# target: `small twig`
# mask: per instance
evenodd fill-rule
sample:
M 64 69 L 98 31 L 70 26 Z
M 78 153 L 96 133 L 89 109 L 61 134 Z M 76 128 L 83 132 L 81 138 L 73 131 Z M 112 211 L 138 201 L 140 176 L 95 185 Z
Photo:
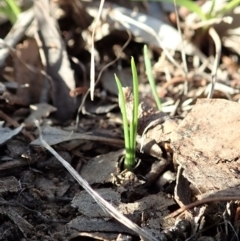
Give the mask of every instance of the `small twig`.
M 217 70 L 219 65 L 221 53 L 221 41 L 218 34 L 217 33 L 216 31 L 212 26 L 209 30 L 209 34 L 212 38 L 215 44 L 216 53 L 213 67 L 212 72 L 212 79 L 211 88 L 208 94 L 207 98 L 212 98 L 216 81 Z
M 222 22 L 229 24 L 231 24 L 233 20 L 233 18 L 229 16 L 224 16 L 226 17 L 214 18 L 210 19 L 201 21 L 202 22 L 195 23 L 192 27 L 191 25 L 191 29 L 196 30 L 196 29 L 205 27 L 214 25 L 215 24 L 220 24 Z
M 171 218 L 176 216 L 189 209 L 191 209 L 198 206 L 209 203 L 216 202 L 230 201 L 233 200 L 235 201 L 240 200 L 240 196 L 227 196 L 225 197 L 211 197 L 200 200 L 198 200 L 194 202 L 180 208 L 171 214 L 165 217 L 165 219 Z
M 160 90 L 159 97 L 164 97 L 168 87 L 172 85 L 180 83 L 185 81 L 185 80 L 184 76 L 178 76 L 171 78 L 171 79 L 164 83 Z M 192 78 L 188 78 L 188 81 L 192 81 Z

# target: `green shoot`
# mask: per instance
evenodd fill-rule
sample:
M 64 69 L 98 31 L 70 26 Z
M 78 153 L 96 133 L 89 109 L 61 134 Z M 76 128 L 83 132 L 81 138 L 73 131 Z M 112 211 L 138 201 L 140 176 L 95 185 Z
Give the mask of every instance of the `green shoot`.
M 211 19 L 213 15 L 213 13 L 215 6 L 216 0 L 213 0 L 211 4 L 210 10 L 209 11 L 206 15 L 206 19 Z
M 131 166 L 132 158 L 130 147 L 130 136 L 128 122 L 127 118 L 127 114 L 125 102 L 124 96 L 121 83 L 115 73 L 115 79 L 117 84 L 119 95 L 119 105 L 122 115 L 123 122 L 124 136 L 125 152 L 126 150 L 125 159 L 126 162 L 126 159 L 129 165 L 129 161 Z M 125 163 L 124 161 L 124 165 L 125 167 Z
M 223 15 L 232 10 L 240 4 L 240 0 L 233 0 L 231 1 L 226 3 L 226 4 L 221 10 L 216 13 L 216 16 L 220 16 Z
M 133 81 L 133 93 L 134 97 L 133 112 L 133 116 L 132 123 L 130 123 L 130 141 L 132 144 L 132 146 L 135 154 L 136 146 L 137 126 L 138 124 L 138 109 L 139 101 L 138 84 L 138 77 L 136 67 L 133 56 L 131 59 L 131 66 Z
M 151 62 L 149 57 L 147 45 L 144 45 L 144 59 L 146 71 L 148 79 L 156 104 L 159 110 L 162 110 L 162 106 L 159 98 L 157 92 L 156 88 L 156 84 L 152 73 L 152 69 Z
M 117 76 L 115 74 L 115 79 L 117 84 L 119 95 L 119 104 L 122 115 L 123 123 L 124 134 L 125 150 L 124 169 L 131 170 L 134 168 L 135 164 L 136 139 L 137 134 L 138 114 L 139 95 L 138 94 L 138 79 L 137 72 L 135 64 L 133 57 L 132 57 L 131 61 L 131 65 L 133 81 L 133 89 L 134 101 L 133 106 L 132 119 L 128 125 L 128 122 L 126 104 L 122 87 L 121 83 Z
M 4 0 L 3 4 L 0 4 L 0 12 L 7 16 L 7 17 L 12 24 L 14 24 L 16 21 L 19 13 L 21 12 L 19 7 L 17 5 L 15 0 Z

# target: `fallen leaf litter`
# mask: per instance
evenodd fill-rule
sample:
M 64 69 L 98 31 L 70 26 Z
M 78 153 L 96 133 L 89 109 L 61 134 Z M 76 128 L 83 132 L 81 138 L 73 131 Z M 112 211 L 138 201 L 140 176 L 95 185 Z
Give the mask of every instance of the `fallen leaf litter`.
M 181 207 L 178 213 L 206 203 L 218 201 L 239 200 L 236 195 L 239 191 L 239 157 L 238 128 L 240 119 L 238 114 L 239 104 L 224 100 L 199 100 L 195 106 L 196 98 L 204 93 L 210 75 L 204 73 L 204 80 L 200 77 L 198 94 L 187 95 L 194 98 L 188 100 L 194 107 L 184 120 L 173 118 L 148 106 L 144 102 L 140 104 L 139 132 L 138 145 L 138 150 L 142 149 L 145 155 L 155 157 L 155 162 L 146 164 L 152 168 L 140 179 L 137 173 L 124 172 L 118 173 L 118 155 L 122 154 L 122 150 L 104 153 L 93 158 L 84 157 L 85 152 L 94 148 L 94 143 L 105 143 L 112 148 L 122 148 L 123 144 L 118 135 L 110 138 L 89 133 L 75 133 L 47 125 L 43 133 L 48 143 L 54 145 L 59 154 L 67 160 L 67 164 L 74 165 L 78 156 L 79 162 L 84 163 L 81 172 L 86 180 L 111 203 L 123 213 L 150 233 L 161 240 L 159 232 L 163 227 L 171 226 L 176 219 L 170 219 L 169 223 L 162 218 L 170 213 L 168 205 L 174 204 L 172 200 L 161 192 L 150 195 L 142 186 L 151 187 L 159 178 L 160 188 L 167 182 L 174 182 L 176 176 L 171 172 L 171 179 L 163 179 L 167 174 L 166 169 L 173 164 L 169 156 L 174 155 L 174 168 L 178 167 L 174 198 Z M 45 2 L 36 1 L 35 8 L 37 14 L 33 15 L 33 9 L 23 13 L 23 28 L 14 26 L 0 45 L 14 47 L 35 17 L 41 27 L 38 32 L 43 40 L 37 43 L 49 57 L 47 61 L 47 69 L 44 73 L 35 40 L 28 38 L 16 47 L 17 51 L 13 59 L 14 79 L 1 84 L 1 97 L 6 103 L 1 107 L 17 104 L 28 105 L 10 116 L 0 110 L 1 118 L 7 122 L 1 129 L 1 148 L 6 147 L 0 161 L 0 194 L 4 196 L 11 194 L 17 200 L 0 200 L 0 216 L 13 224 L 18 237 L 49 240 L 52 238 L 61 240 L 64 231 L 57 232 L 69 228 L 73 238 L 86 237 L 104 240 L 121 240 L 120 231 L 132 236 L 136 235 L 132 230 L 117 223 L 102 211 L 86 192 L 75 188 L 72 204 L 79 208 L 81 214 L 67 206 L 51 202 L 72 200 L 73 194 L 68 192 L 75 184 L 69 174 L 64 171 L 61 163 L 56 164 L 56 158 L 50 158 L 35 145 L 42 145 L 38 138 L 30 148 L 22 137 L 21 132 L 33 142 L 35 133 L 29 134 L 32 130 L 17 123 L 25 119 L 25 124 L 30 126 L 34 118 L 44 122 L 51 112 L 56 112 L 55 117 L 64 120 L 74 113 L 76 106 L 75 98 L 69 98 L 69 90 L 65 86 L 70 87 L 70 94 L 76 90 L 75 83 L 61 35 L 56 30 L 57 21 L 54 14 L 60 11 L 53 11 L 53 15 L 48 15 L 47 11 L 39 11 Z M 96 36 L 95 41 L 109 34 L 111 29 L 126 29 L 116 20 L 119 16 L 129 27 L 132 34 L 154 45 L 160 44 L 146 31 L 147 24 L 167 27 L 170 34 L 165 35 L 160 27 L 159 35 L 168 47 L 176 46 L 180 40 L 177 30 L 164 22 L 146 14 L 138 13 L 130 18 L 130 9 L 106 3 L 103 12 L 106 17 L 104 24 L 99 24 L 99 32 Z M 97 8 L 94 2 L 83 7 L 80 1 L 78 5 L 73 1 L 73 17 L 79 26 L 84 25 L 83 29 L 88 28 L 88 18 L 91 14 L 95 18 Z M 116 102 L 112 103 L 93 103 L 87 111 L 94 114 L 103 114 L 116 107 Z M 52 86 L 50 93 L 54 107 L 49 105 L 37 104 L 40 95 L 42 102 L 48 101 L 47 90 L 44 85 L 42 94 L 39 90 L 45 78 L 49 80 Z M 221 82 L 215 84 L 215 89 L 228 95 L 238 94 L 239 90 Z M 164 97 L 169 88 L 179 84 L 176 78 L 183 82 L 186 77 L 175 74 L 164 86 L 165 90 Z M 101 80 L 104 89 L 112 93 L 115 85 L 107 85 L 114 74 L 109 71 Z M 200 54 L 190 42 L 186 44 L 187 53 L 197 55 L 203 63 L 206 57 Z M 4 64 L 10 48 L 0 48 L 0 66 Z M 192 213 L 192 220 L 204 218 L 206 206 L 195 217 L 195 211 L 185 212 L 186 217 Z M 119 197 L 127 193 L 128 197 L 135 195 L 134 202 L 124 203 Z M 29 110 L 30 103 L 35 111 L 27 119 L 25 114 L 19 116 L 15 114 Z M 238 85 L 238 66 L 235 62 L 234 80 L 230 83 Z M 195 72 L 190 71 L 190 84 L 196 83 Z M 0 227 L 2 236 L 12 232 L 10 228 L 5 232 L 4 223 Z M 62 32 L 68 45 L 68 34 L 74 32 L 68 30 Z M 155 69 L 162 74 L 160 69 L 165 67 L 159 62 Z M 83 49 L 75 47 L 80 43 L 76 41 L 73 45 L 79 54 Z M 146 25 L 136 21 L 142 17 L 146 18 Z M 234 34 L 223 39 L 222 44 L 226 44 Z M 56 220 L 62 213 L 68 220 Z M 101 164 L 108 165 L 104 175 Z M 220 79 L 226 81 L 227 76 L 221 74 Z M 10 106 L 8 113 L 12 113 L 14 107 Z M 115 190 L 102 188 L 109 185 Z M 55 223 L 51 227 L 51 232 L 46 225 Z M 192 203 L 192 197 L 197 197 L 197 201 Z M 197 240 L 207 240 L 206 235 Z M 130 77 L 125 74 L 126 84 Z M 53 1 L 64 5 L 64 1 Z M 173 74 L 175 69 L 168 65 Z M 121 54 L 121 47 L 115 55 Z M 17 129 L 11 129 L 7 127 L 12 125 Z M 10 94 L 13 89 L 18 94 Z M 71 212 L 75 212 L 73 216 L 67 215 Z M 40 225 L 34 222 L 36 217 Z M 118 69 L 113 66 L 113 73 Z M 83 142 L 88 148 L 83 148 Z M 116 186 L 112 185 L 114 178 Z M 73 203 L 78 200 L 81 204 Z M 189 109 L 193 106 L 185 105 Z M 31 154 L 32 149 L 37 152 Z M 129 57 L 124 56 L 124 61 Z M 215 27 L 221 27 L 221 23 Z M 238 99 L 237 95 L 232 99 Z M 55 224 L 58 230 L 54 230 Z M 172 44 L 171 39 L 176 41 Z M 165 158 L 166 153 L 170 154 Z

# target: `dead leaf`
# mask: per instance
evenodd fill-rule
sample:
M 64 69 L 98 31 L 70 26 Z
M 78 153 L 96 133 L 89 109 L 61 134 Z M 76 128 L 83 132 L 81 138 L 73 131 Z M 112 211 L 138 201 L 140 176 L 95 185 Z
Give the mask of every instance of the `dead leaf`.
M 27 124 L 33 124 L 35 120 L 42 121 L 42 118 L 47 117 L 53 112 L 55 112 L 57 109 L 53 106 L 46 103 L 38 103 L 40 104 L 30 105 L 31 114 L 25 119 L 24 123 Z
M 49 199 L 56 197 L 61 197 L 66 193 L 70 186 L 70 185 L 67 180 L 63 181 L 58 181 L 56 184 L 56 181 L 41 176 L 36 179 L 35 184 L 36 188 L 40 190 L 41 192 L 41 196 L 46 198 Z
M 135 37 L 135 41 L 146 43 L 150 43 L 155 46 L 173 50 L 180 50 L 182 45 L 181 37 L 176 29 L 169 24 L 165 21 L 158 19 L 146 14 L 122 7 L 116 4 L 112 4 L 105 3 L 102 13 L 103 16 L 107 16 L 103 23 L 99 24 L 99 28 L 96 34 L 96 40 L 102 39 L 105 36 L 109 34 L 111 30 L 124 30 L 128 29 Z M 192 54 L 197 51 L 197 48 L 187 41 L 184 40 L 185 52 L 191 55 Z M 87 8 L 87 12 L 94 17 L 97 15 L 98 5 L 94 6 L 92 2 Z
M 40 100 L 41 91 L 43 83 L 44 76 L 40 72 L 43 67 L 40 59 L 38 47 L 34 39 L 26 39 L 23 43 L 18 45 L 16 55 L 18 56 L 14 58 L 15 81 L 21 85 L 28 84 L 28 87 L 22 88 L 23 87 L 18 88 L 15 98 L 19 101 L 15 104 L 20 104 L 26 106 L 34 103 L 38 103 Z M 27 64 L 33 68 L 37 69 L 31 71 L 24 65 Z
M 239 127 L 240 119 L 240 104 L 222 99 L 199 99 L 191 111 L 181 123 L 175 132 L 172 133 L 172 146 L 174 150 L 176 162 L 184 169 L 183 174 L 188 180 L 191 183 L 199 190 L 199 194 L 209 193 L 217 195 L 217 194 L 226 195 L 233 195 L 240 192 L 240 179 L 239 175 L 240 171 L 240 153 L 239 149 L 240 143 L 240 131 Z
M 89 184 L 100 183 L 107 183 L 112 182 L 112 174 L 116 175 L 115 174 L 117 173 L 118 161 L 120 157 L 124 155 L 124 150 L 122 149 L 120 150 L 115 152 L 111 152 L 107 154 L 97 156 L 91 160 L 88 161 L 83 167 L 81 171 L 81 174 L 83 178 L 87 180 Z
M 0 122 L 0 145 L 3 144 L 14 136 L 20 133 L 23 127 L 22 125 L 17 128 L 16 128 L 12 130 L 11 129 L 7 127 L 3 127 L 3 122 Z
M 68 141 L 76 139 L 94 141 L 98 141 L 105 142 L 111 144 L 111 143 L 117 145 L 123 146 L 123 141 L 121 140 L 110 138 L 98 136 L 90 135 L 92 134 L 76 133 L 67 131 L 56 128 L 49 126 L 45 126 L 42 133 L 43 137 L 44 140 L 50 145 L 55 145 L 59 143 Z M 30 143 L 32 145 L 37 145 L 42 146 L 42 144 L 39 138 Z
M 78 217 L 74 219 L 66 225 L 71 230 L 77 230 L 78 232 L 93 233 L 91 232 L 108 233 L 116 233 L 116 238 L 119 233 L 127 233 L 132 235 L 136 234 L 128 228 L 118 222 L 114 221 L 116 220 L 111 220 L 107 221 L 102 218 L 90 218 L 83 216 L 78 216 Z
M 76 194 L 72 201 L 72 206 L 76 208 L 84 215 L 88 217 L 95 218 L 101 218 L 99 217 L 109 218 L 112 216 L 111 215 L 103 210 L 95 201 L 86 191 L 81 191 L 80 193 Z M 114 206 L 118 206 L 120 203 L 121 198 L 120 194 L 112 189 L 108 188 L 101 188 L 103 189 L 98 189 L 97 192 L 107 201 L 113 204 Z M 94 176 L 94 174 L 90 173 L 92 174 L 88 176 Z
M 156 194 L 145 197 L 132 203 L 122 203 L 119 193 L 111 189 L 104 188 L 102 189 L 97 189 L 98 193 L 118 209 L 122 213 L 131 217 L 132 220 L 137 223 L 142 222 L 141 226 L 145 224 L 142 223 L 148 223 L 151 219 L 151 223 L 154 220 L 158 222 L 158 226 L 151 226 L 151 228 L 160 231 L 160 226 L 168 226 L 168 223 L 162 218 L 169 213 L 168 207 L 174 204 L 173 200 L 166 197 L 161 193 Z M 89 218 L 103 218 L 101 217 L 109 218 L 111 217 L 108 213 L 104 212 L 93 199 L 86 191 L 82 191 L 82 192 L 76 195 L 73 200 L 72 203 L 73 206 L 78 208 L 80 212 Z M 144 213 L 145 220 L 141 220 L 141 217 L 140 213 Z

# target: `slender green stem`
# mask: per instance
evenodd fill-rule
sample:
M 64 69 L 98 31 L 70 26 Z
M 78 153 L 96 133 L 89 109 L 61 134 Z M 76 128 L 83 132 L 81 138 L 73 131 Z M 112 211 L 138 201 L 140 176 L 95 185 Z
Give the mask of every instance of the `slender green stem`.
M 6 6 L 0 7 L 0 12 L 1 12 L 6 15 L 13 25 L 16 22 L 18 14 L 20 13 L 20 9 L 17 5 L 16 1 L 14 0 L 4 0 L 5 4 L 5 5 Z
M 132 130 L 133 128 L 132 135 L 131 139 L 132 147 L 135 155 L 136 145 L 136 137 L 137 133 L 138 119 L 138 109 L 139 101 L 138 84 L 138 77 L 136 67 L 133 56 L 131 59 L 132 79 L 133 77 L 133 93 L 134 97 L 133 112 L 133 118 L 132 123 L 131 123 L 133 127 L 132 126 Z M 135 156 L 134 154 L 134 158 L 135 160 Z
M 128 123 L 127 116 L 126 106 L 123 92 L 121 83 L 117 76 L 115 74 L 115 79 L 117 84 L 119 95 L 119 104 L 122 115 L 123 123 L 124 134 L 125 150 L 126 150 L 125 161 L 124 163 L 128 163 L 125 165 L 130 166 L 131 166 L 131 149 L 130 140 Z
M 144 59 L 146 71 L 148 79 L 156 104 L 159 110 L 163 109 L 162 108 L 161 102 L 158 96 L 156 88 L 156 84 L 152 73 L 152 69 L 151 62 L 149 57 L 147 45 L 144 45 Z
M 232 0 L 228 2 L 227 2 L 225 6 L 215 14 L 216 15 L 212 17 L 215 17 L 220 16 L 225 14 L 230 11 L 236 7 L 240 4 L 240 0 Z
M 216 0 L 212 0 L 211 8 L 210 9 L 208 14 L 207 15 L 207 19 L 211 19 L 213 11 L 214 11 Z

